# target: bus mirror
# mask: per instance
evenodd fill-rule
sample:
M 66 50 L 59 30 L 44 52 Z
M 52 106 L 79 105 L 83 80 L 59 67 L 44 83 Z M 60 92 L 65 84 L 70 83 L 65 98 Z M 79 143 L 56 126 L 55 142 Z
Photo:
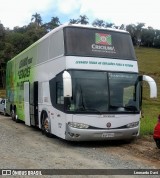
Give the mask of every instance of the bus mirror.
M 143 75 L 143 81 L 149 82 L 148 83 L 150 87 L 150 98 L 157 98 L 157 86 L 154 80 L 154 79 L 149 76 L 145 75 Z
M 64 71 L 63 76 L 63 89 L 64 97 L 72 97 L 72 84 L 71 75 L 66 71 Z

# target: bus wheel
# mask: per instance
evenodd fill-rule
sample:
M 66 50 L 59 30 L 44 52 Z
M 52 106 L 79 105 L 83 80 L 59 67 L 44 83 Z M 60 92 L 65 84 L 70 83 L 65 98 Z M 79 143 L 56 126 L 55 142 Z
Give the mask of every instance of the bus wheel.
M 42 134 L 44 134 L 48 137 L 51 137 L 50 128 L 50 123 L 49 119 L 47 115 L 48 114 L 44 112 L 42 115 Z
M 16 123 L 19 123 L 18 114 L 17 116 L 15 112 L 15 119 Z
M 14 106 L 10 105 L 10 115 L 12 120 L 14 120 L 13 115 L 13 111 L 14 113 L 13 108 L 13 107 Z
M 5 117 L 7 114 L 6 115 L 6 110 L 5 108 L 3 113 Z
M 14 109 L 12 109 L 11 112 L 11 117 L 14 122 L 15 120 L 15 116 Z

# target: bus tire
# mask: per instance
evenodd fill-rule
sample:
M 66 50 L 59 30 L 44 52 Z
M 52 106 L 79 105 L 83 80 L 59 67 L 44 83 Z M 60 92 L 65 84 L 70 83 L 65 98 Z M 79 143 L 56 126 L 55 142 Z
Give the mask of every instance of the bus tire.
M 14 121 L 17 123 L 19 123 L 20 119 L 19 121 L 18 116 L 16 113 L 16 105 L 14 105 L 14 110 L 13 108 L 14 112 Z
M 15 117 L 13 116 L 15 116 L 14 109 L 12 107 L 11 113 L 11 117 L 13 121 L 15 121 Z
M 3 115 L 6 116 L 7 114 L 6 113 L 6 109 L 4 109 Z
M 41 124 L 42 124 L 41 128 L 42 130 L 42 134 L 46 135 L 47 137 L 51 137 L 50 128 L 50 122 L 48 116 L 46 112 L 43 112 L 42 115 Z
M 19 123 L 18 115 L 15 115 L 15 119 L 16 123 Z
M 10 105 L 10 115 L 12 120 L 13 120 L 12 113 L 12 105 Z

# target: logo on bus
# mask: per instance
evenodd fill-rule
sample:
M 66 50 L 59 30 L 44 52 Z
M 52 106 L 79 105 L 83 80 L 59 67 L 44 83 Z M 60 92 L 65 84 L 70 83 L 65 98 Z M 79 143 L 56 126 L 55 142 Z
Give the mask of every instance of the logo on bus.
M 96 33 L 95 34 L 95 42 L 96 44 L 107 45 L 112 45 L 112 39 L 110 34 Z
M 109 121 L 106 125 L 107 128 L 110 128 L 111 127 L 111 123 Z
M 112 44 L 112 36 L 109 34 L 99 33 L 95 33 L 95 43 L 91 45 L 92 51 L 95 52 L 108 53 L 112 54 L 110 53 L 116 53 L 114 46 Z

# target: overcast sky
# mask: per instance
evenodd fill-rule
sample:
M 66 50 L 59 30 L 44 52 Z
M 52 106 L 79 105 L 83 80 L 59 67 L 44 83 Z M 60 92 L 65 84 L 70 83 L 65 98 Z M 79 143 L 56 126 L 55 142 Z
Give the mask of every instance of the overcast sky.
M 92 23 L 96 18 L 101 19 L 106 22 L 110 22 L 116 25 L 127 24 L 135 23 L 133 24 L 141 23 L 145 23 L 146 27 L 151 26 L 156 29 L 160 29 L 160 8 L 159 4 L 160 0 L 0 0 L 0 22 L 6 27 L 12 28 L 16 26 L 23 27 L 21 26 L 27 25 L 31 22 L 31 18 L 33 14 L 38 13 L 41 15 L 43 23 L 51 21 L 51 17 L 58 17 L 61 23 L 69 22 L 70 19 L 78 19 L 80 15 L 85 15 L 89 18 L 89 22 Z

